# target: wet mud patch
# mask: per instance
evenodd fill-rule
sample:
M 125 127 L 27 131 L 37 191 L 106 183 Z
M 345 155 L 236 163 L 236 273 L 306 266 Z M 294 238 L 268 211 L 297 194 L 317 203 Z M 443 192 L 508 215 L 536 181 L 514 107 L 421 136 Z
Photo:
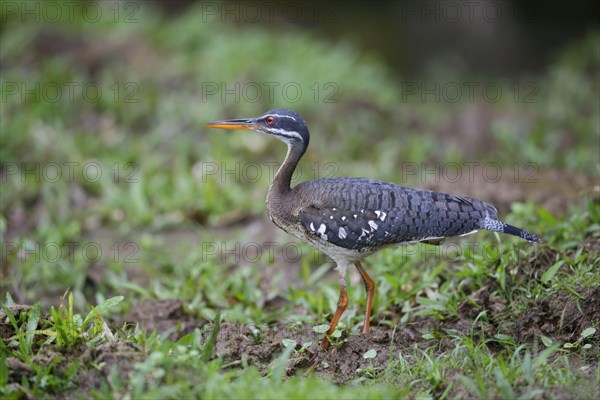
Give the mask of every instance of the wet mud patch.
M 333 346 L 321 357 L 322 361 L 316 369 L 317 375 L 330 380 L 339 385 L 362 376 L 373 377 L 388 366 L 390 358 L 390 352 L 395 353 L 399 348 L 413 345 L 418 340 L 422 340 L 422 335 L 411 327 L 403 327 L 402 331 L 396 334 L 385 328 L 378 327 L 372 329 L 370 335 L 355 335 L 347 337 L 340 347 Z
M 136 345 L 130 342 L 113 342 L 100 344 L 91 348 L 82 343 L 66 348 L 55 345 L 46 345 L 29 358 L 31 363 L 38 367 L 55 376 L 65 378 L 69 381 L 68 388 L 52 387 L 47 394 L 59 394 L 64 398 L 77 398 L 93 389 L 99 389 L 107 380 L 110 374 L 116 372 L 118 376 L 126 376 L 133 370 L 135 363 L 143 361 L 146 356 Z M 7 357 L 6 362 L 8 370 L 8 384 L 10 388 L 24 398 L 37 398 L 20 383 L 40 374 L 30 364 L 14 357 Z
M 504 300 L 494 295 L 493 286 L 485 286 L 471 294 L 459 308 L 459 317 L 452 320 L 440 320 L 430 317 L 417 317 L 414 321 L 394 327 L 373 326 L 369 335 L 343 333 L 327 351 L 320 350 L 323 335 L 313 331 L 312 325 L 305 323 L 279 323 L 268 326 L 223 322 L 220 326 L 213 356 L 221 358 L 224 370 L 254 366 L 265 376 L 289 345 L 295 346 L 286 366 L 286 376 L 301 376 L 308 368 L 315 353 L 319 361 L 313 373 L 336 384 L 343 384 L 356 379 L 376 377 L 388 367 L 391 355 L 394 359 L 400 351 L 408 362 L 416 355 L 415 350 L 425 350 L 434 347 L 441 352 L 454 348 L 457 344 L 450 337 L 441 340 L 428 338 L 426 334 L 453 330 L 465 335 L 472 335 L 474 322 L 483 310 L 488 311 L 488 321 L 478 321 L 478 333 L 481 325 L 485 337 L 492 337 L 502 330 L 501 323 L 509 319 L 510 309 Z M 112 373 L 125 378 L 134 370 L 135 364 L 144 360 L 148 354 L 131 342 L 112 342 L 89 347 L 82 343 L 67 349 L 52 345 L 46 345 L 31 357 L 33 363 L 43 368 L 53 365 L 51 371 L 56 376 L 70 377 L 71 385 L 59 394 L 64 397 L 75 397 L 106 385 Z M 538 302 L 511 323 L 519 328 L 518 340 L 529 340 L 542 334 L 557 340 L 576 340 L 582 329 L 600 324 L 600 288 L 581 290 L 581 298 L 564 293 Z M 185 310 L 185 300 L 157 300 L 141 302 L 134 306 L 127 316 L 127 322 L 137 323 L 148 333 L 155 330 L 174 341 L 197 328 L 200 332 L 202 342 L 206 343 L 215 327 L 213 323 L 194 316 Z M 32 367 L 23 361 L 9 356 L 7 363 L 9 374 L 8 383 L 25 397 L 33 397 L 19 383 L 37 374 Z M 21 312 L 27 311 L 29 306 L 18 306 Z M 599 339 L 597 333 L 591 340 Z
M 54 345 L 45 346 L 37 352 L 29 357 L 32 364 L 43 369 L 47 372 L 57 376 L 63 376 L 67 375 L 69 368 L 74 362 L 78 364 L 74 366 L 79 367 L 79 362 L 77 360 L 85 350 L 86 346 L 82 344 L 64 349 Z M 22 397 L 29 398 L 36 398 L 20 383 L 36 375 L 37 371 L 28 363 L 14 357 L 7 357 L 6 362 L 8 370 L 8 383 L 12 390 L 20 391 Z
M 550 297 L 537 301 L 530 309 L 518 316 L 516 322 L 519 327 L 520 337 L 530 339 L 535 336 L 544 335 L 556 340 L 565 341 L 574 341 L 578 339 L 582 331 L 587 327 L 600 327 L 600 287 L 578 290 L 580 297 L 564 292 L 560 292 Z M 595 334 L 589 338 L 598 341 L 600 337 L 600 329 Z
M 80 356 L 79 361 L 80 365 L 84 367 L 81 372 L 77 375 L 75 388 L 73 389 L 74 395 L 73 397 L 77 397 L 81 392 L 87 393 L 92 389 L 99 389 L 111 374 L 116 373 L 117 376 L 126 377 L 132 372 L 136 363 L 141 362 L 146 358 L 146 354 L 132 342 L 116 342 L 114 343 L 104 343 L 92 348 L 86 348 Z M 70 397 L 67 392 L 65 397 Z M 98 364 L 102 367 L 97 368 Z
M 364 374 L 374 374 L 387 367 L 391 351 L 403 346 L 412 346 L 423 337 L 413 326 L 404 326 L 396 332 L 385 327 L 373 327 L 369 336 L 344 334 L 334 342 L 327 351 L 321 351 L 321 341 L 325 335 L 314 332 L 310 324 L 278 324 L 259 331 L 256 327 L 227 322 L 221 325 L 216 344 L 216 356 L 222 357 L 224 366 L 231 367 L 250 365 L 255 366 L 264 375 L 286 348 L 285 342 L 289 345 L 295 343 L 295 350 L 290 357 L 286 367 L 286 376 L 301 375 L 310 367 L 313 356 L 317 355 L 319 361 L 314 371 L 316 375 L 330 380 L 337 384 L 341 384 L 357 378 Z
M 176 340 L 182 336 L 194 331 L 194 329 L 205 325 L 208 321 L 202 318 L 198 318 L 186 309 L 185 302 L 181 300 L 145 300 L 138 303 L 134 304 L 129 312 L 123 319 L 124 322 L 133 323 L 138 323 L 142 329 L 149 333 L 156 329 L 157 333 L 162 335 L 172 340 Z
M 91 389 L 99 389 L 109 375 L 115 368 L 118 376 L 126 376 L 132 370 L 135 363 L 143 360 L 146 356 L 136 345 L 130 342 L 115 342 L 103 343 L 93 347 L 89 347 L 82 342 L 66 347 L 51 343 L 42 344 L 48 337 L 40 333 L 34 335 L 31 348 L 28 355 L 29 363 L 22 358 L 13 357 L 9 351 L 6 363 L 8 372 L 7 383 L 11 390 L 17 393 L 24 398 L 37 398 L 21 383 L 35 377 L 39 379 L 41 375 L 50 374 L 57 377 L 66 378 L 65 387 L 59 385 L 51 386 L 47 389 L 49 395 L 58 394 L 68 398 L 71 390 L 74 398 L 80 397 L 82 392 L 86 393 Z M 17 334 L 10 319 L 4 309 L 0 309 L 0 338 L 8 347 Z M 33 306 L 18 304 L 6 306 L 19 326 L 28 323 L 28 312 L 32 310 Z M 37 327 L 38 332 L 49 328 L 50 314 L 41 313 Z
M 600 286 L 586 288 L 581 286 L 575 286 L 572 292 L 559 291 L 537 300 L 524 311 L 519 313 L 514 313 L 510 316 L 515 326 L 516 336 L 520 339 L 531 339 L 536 336 L 544 335 L 554 340 L 567 341 L 577 340 L 582 331 L 589 327 L 600 327 Z M 517 280 L 539 279 L 560 260 L 566 260 L 555 273 L 569 273 L 569 261 L 582 252 L 587 253 L 591 262 L 598 258 L 600 247 L 600 239 L 589 235 L 579 249 L 562 250 L 546 247 L 531 255 L 517 266 Z M 588 339 L 595 340 L 600 340 L 600 328 Z
M 224 365 L 231 367 L 246 364 L 256 366 L 262 373 L 266 373 L 268 365 L 274 360 L 276 354 L 280 353 L 283 349 L 282 339 L 293 337 L 289 330 L 285 327 L 271 327 L 263 330 L 251 325 L 241 325 L 236 323 L 224 322 L 220 328 L 215 348 L 216 355 L 223 358 Z
M 576 341 L 584 328 L 600 326 L 600 286 L 587 288 L 580 286 L 574 287 L 572 292 L 558 290 L 536 300 L 530 300 L 518 294 L 513 301 L 516 304 L 526 304 L 526 309 L 518 309 L 503 297 L 497 295 L 498 284 L 494 279 L 490 279 L 488 284 L 469 294 L 458 309 L 458 319 L 443 322 L 445 328 L 455 329 L 464 334 L 469 334 L 473 321 L 478 320 L 478 329 L 482 329 L 486 336 L 490 337 L 498 333 L 507 334 L 521 340 L 531 340 L 542 335 L 561 341 Z M 560 261 L 565 261 L 554 273 L 569 274 L 569 261 L 581 253 L 581 248 L 562 250 L 542 245 L 539 250 L 518 262 L 511 271 L 513 286 L 526 286 L 528 281 L 536 281 L 539 285 L 543 275 Z M 583 243 L 583 252 L 591 254 L 590 260 L 597 259 L 600 247 L 600 239 L 588 236 Z M 600 330 L 597 330 L 590 340 L 600 340 Z M 483 312 L 486 318 L 478 319 Z

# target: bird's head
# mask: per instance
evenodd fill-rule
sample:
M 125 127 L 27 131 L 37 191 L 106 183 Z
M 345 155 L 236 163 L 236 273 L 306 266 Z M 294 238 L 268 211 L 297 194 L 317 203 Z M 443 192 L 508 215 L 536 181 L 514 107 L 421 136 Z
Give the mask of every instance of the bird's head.
M 299 114 L 293 111 L 285 109 L 276 109 L 268 111 L 259 117 L 253 118 L 214 121 L 206 124 L 207 127 L 213 128 L 230 129 L 228 130 L 238 129 L 253 130 L 267 134 L 275 137 L 289 145 L 298 144 L 306 148 L 309 142 L 309 131 L 304 121 Z

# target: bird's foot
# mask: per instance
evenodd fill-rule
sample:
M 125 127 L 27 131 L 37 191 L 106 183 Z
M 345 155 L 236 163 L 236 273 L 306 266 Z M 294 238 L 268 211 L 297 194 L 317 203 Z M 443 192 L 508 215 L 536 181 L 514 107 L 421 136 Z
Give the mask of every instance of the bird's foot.
M 308 376 L 313 373 L 316 368 L 318 367 L 322 360 L 322 357 L 326 354 L 326 350 L 320 349 L 318 349 L 312 356 L 309 361 L 309 366 L 307 370 L 305 371 L 304 376 Z
M 304 376 L 306 376 L 312 373 L 319 364 L 321 361 L 321 356 L 325 354 L 326 353 L 329 346 L 330 346 L 330 342 L 327 336 L 323 339 L 323 340 L 321 348 L 317 349 L 317 351 L 313 353 L 313 354 L 309 361 L 309 367 L 305 373 Z

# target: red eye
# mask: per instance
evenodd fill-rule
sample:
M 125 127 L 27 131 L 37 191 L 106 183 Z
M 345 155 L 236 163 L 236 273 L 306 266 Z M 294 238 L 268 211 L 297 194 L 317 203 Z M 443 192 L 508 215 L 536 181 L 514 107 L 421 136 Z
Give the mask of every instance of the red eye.
M 272 116 L 268 116 L 265 121 L 266 121 L 267 124 L 272 126 L 273 125 L 275 124 L 275 118 Z

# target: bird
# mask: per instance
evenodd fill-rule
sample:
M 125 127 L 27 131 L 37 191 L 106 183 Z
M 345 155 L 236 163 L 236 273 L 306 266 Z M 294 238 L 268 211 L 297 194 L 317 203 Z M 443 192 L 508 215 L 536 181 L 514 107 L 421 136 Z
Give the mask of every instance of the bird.
M 266 198 L 266 206 L 269 217 L 276 226 L 330 257 L 335 263 L 339 278 L 340 292 L 336 309 L 322 342 L 322 349 L 326 351 L 330 344 L 329 340 L 348 304 L 346 277 L 347 269 L 354 265 L 362 278 L 366 294 L 366 306 L 362 333 L 367 335 L 370 330 L 371 311 L 375 292 L 375 283 L 361 264 L 364 258 L 384 248 L 409 243 L 423 242 L 435 244 L 449 237 L 461 236 L 484 230 L 512 235 L 531 242 L 536 242 L 540 239 L 535 235 L 500 221 L 495 207 L 479 199 L 402 186 L 369 178 L 347 177 L 333 177 L 311 180 L 291 186 L 292 176 L 301 158 L 308 148 L 310 137 L 308 127 L 300 115 L 294 111 L 286 109 L 273 109 L 255 118 L 220 120 L 207 123 L 206 127 L 233 130 L 253 130 L 274 137 L 287 144 L 287 154 L 270 184 Z

